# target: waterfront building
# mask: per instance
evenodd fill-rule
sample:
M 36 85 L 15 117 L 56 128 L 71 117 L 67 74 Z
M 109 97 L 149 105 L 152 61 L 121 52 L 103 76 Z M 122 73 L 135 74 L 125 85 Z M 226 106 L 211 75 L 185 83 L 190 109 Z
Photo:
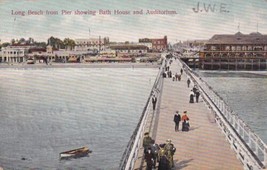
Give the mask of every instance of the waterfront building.
M 200 39 L 202 40 L 198 39 L 196 40 L 189 40 L 183 41 L 183 45 L 190 47 L 201 47 L 205 45 L 208 41 L 209 40 Z
M 110 49 L 116 51 L 118 53 L 124 53 L 139 54 L 144 54 L 148 52 L 148 47 L 144 45 L 128 44 L 116 44 L 114 45 L 110 45 Z
M 2 50 L 1 62 L 12 63 L 16 63 L 25 62 L 26 60 L 25 55 L 27 55 L 28 51 L 34 45 L 26 44 L 15 44 L 5 47 L 3 47 Z
M 43 62 L 42 60 L 46 59 L 50 62 L 79 62 L 83 60 L 88 54 L 88 51 L 76 51 L 61 49 L 53 49 L 53 47 L 49 45 L 48 45 L 46 49 L 44 48 L 33 48 L 29 49 L 29 53 L 27 54 L 26 58 L 29 58 L 34 59 L 35 63 L 38 62 Z
M 149 50 L 152 50 L 152 40 L 147 38 L 142 38 L 144 39 L 139 39 L 139 43 L 138 41 L 137 45 L 142 45 L 147 46 Z
M 146 44 L 150 43 L 152 44 L 152 48 L 150 48 L 154 51 L 163 51 L 168 49 L 168 47 L 167 36 L 162 37 L 164 38 L 145 38 L 139 39 L 139 43 L 148 43 Z
M 96 62 L 100 63 L 105 62 L 112 63 L 116 62 L 114 63 L 130 62 L 133 62 L 133 58 L 129 57 L 92 57 L 88 58 L 85 58 L 84 61 L 86 62 L 90 62 L 92 63 Z
M 235 34 L 231 35 L 223 34 L 219 34 L 215 35 L 210 39 L 208 41 L 205 45 L 204 50 L 200 52 L 199 64 L 201 69 L 226 69 L 237 70 L 241 69 L 250 70 L 261 70 L 267 68 L 267 35 L 264 35 L 258 32 L 247 34 L 242 34 L 240 31 Z
M 93 50 L 102 51 L 106 49 L 108 47 L 109 43 L 109 38 L 107 37 L 103 37 L 105 38 L 98 37 L 100 38 L 87 38 L 75 39 L 75 44 L 76 44 L 74 49 L 76 50 L 74 51 L 86 51 Z

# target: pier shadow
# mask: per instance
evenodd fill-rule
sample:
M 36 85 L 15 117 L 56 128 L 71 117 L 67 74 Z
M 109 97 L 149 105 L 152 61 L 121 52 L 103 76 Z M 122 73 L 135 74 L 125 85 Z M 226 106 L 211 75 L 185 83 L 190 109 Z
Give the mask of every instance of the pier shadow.
M 199 126 L 195 127 L 190 127 L 189 131 L 193 131 L 194 130 L 199 129 Z
M 195 159 L 190 159 L 186 160 L 180 160 L 182 161 L 175 160 L 175 169 L 179 169 L 179 170 L 184 168 L 188 166 L 190 162 L 194 160 Z
M 170 107 L 164 106 L 166 107 L 161 107 L 157 110 L 164 110 Z

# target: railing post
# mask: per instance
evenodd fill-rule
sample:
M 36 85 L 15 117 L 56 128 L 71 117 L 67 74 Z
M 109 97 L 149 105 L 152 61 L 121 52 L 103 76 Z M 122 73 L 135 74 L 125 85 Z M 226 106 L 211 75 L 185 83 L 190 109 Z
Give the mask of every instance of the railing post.
M 240 122 L 238 118 L 237 123 L 237 131 L 239 135 L 240 133 Z
M 258 157 L 259 153 L 259 149 L 258 142 L 258 138 L 256 142 L 255 140 L 255 153 Z
M 232 125 L 235 129 L 236 121 L 236 117 L 234 116 L 232 116 Z
M 249 138 L 248 144 L 251 149 L 252 144 L 251 146 L 252 142 L 251 139 L 252 141 L 251 136 L 251 132 L 249 130 L 248 135 L 248 140 Z
M 267 164 L 267 148 L 264 148 L 264 154 L 263 152 L 264 158 L 264 165 L 266 168 Z
M 243 130 L 242 137 L 244 140 L 245 136 L 245 126 L 243 122 L 242 123 L 243 127 L 242 125 Z

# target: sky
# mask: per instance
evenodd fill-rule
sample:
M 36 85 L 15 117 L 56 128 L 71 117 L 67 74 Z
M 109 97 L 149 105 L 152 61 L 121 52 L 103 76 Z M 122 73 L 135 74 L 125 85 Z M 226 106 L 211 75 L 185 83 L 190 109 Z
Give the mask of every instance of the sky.
M 77 38 L 84 38 L 109 37 L 110 41 L 124 42 L 123 41 L 137 42 L 139 38 L 162 38 L 166 35 L 168 38 L 168 42 L 173 43 L 180 41 L 200 39 L 209 39 L 215 34 L 234 34 L 239 31 L 245 34 L 258 31 L 263 34 L 267 34 L 267 0 L 196 0 L 97 0 L 99 1 L 91 0 L 0 0 L 0 36 L 1 42 L 8 42 L 12 39 L 28 38 L 31 37 L 36 41 L 46 41 L 51 36 L 57 37 L 61 39 L 68 38 L 76 39 Z M 75 10 L 84 11 L 96 11 L 96 15 L 75 15 Z M 171 14 L 147 14 L 147 10 L 151 10 L 172 11 Z M 129 15 L 115 15 L 113 10 L 129 11 Z M 112 15 L 100 15 L 98 10 L 110 10 Z M 42 11 L 43 15 L 29 15 L 28 10 L 35 11 Z M 68 15 L 63 15 L 61 10 L 67 10 L 72 12 Z M 134 15 L 133 11 L 143 11 L 142 15 Z M 52 15 L 45 12 L 54 10 L 57 14 Z M 25 15 L 20 15 L 25 11 Z

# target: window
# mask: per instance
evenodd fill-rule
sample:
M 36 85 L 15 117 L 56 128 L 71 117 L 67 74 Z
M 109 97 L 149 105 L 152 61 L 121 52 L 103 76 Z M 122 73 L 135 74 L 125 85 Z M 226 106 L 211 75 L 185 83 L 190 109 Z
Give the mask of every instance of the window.
M 211 46 L 211 50 L 214 51 L 216 50 L 216 46 Z
M 236 47 L 235 46 L 231 46 L 231 50 L 234 51 L 236 50 Z

